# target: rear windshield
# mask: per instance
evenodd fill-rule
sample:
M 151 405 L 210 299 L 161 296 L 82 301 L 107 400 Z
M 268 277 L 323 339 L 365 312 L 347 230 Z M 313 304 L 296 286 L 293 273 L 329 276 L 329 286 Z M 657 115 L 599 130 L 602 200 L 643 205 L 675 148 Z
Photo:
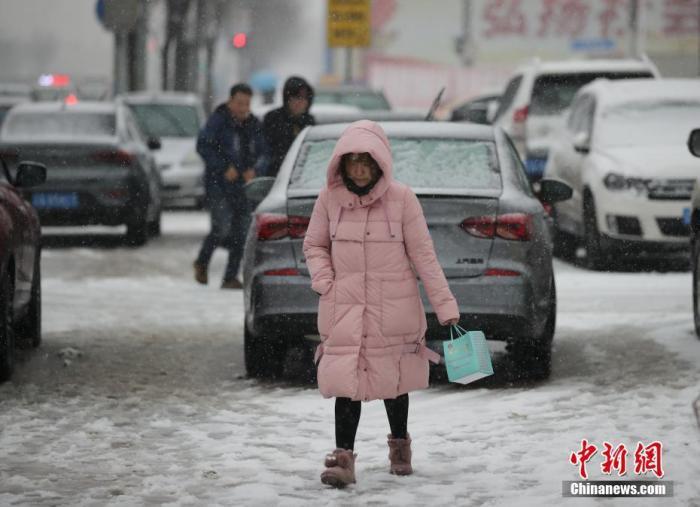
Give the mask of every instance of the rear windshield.
M 601 78 L 613 80 L 621 79 L 650 78 L 654 77 L 648 72 L 592 72 L 590 73 L 564 74 L 551 74 L 539 76 L 534 83 L 529 113 L 535 115 L 555 115 L 560 113 L 570 105 L 575 94 L 580 88 L 596 79 Z
M 501 189 L 501 181 L 493 142 L 450 139 L 391 138 L 390 142 L 393 156 L 394 168 L 394 178 L 415 189 L 462 190 L 485 189 Z M 289 185 L 290 190 L 309 190 L 318 191 L 325 185 L 327 168 L 336 140 L 308 141 L 302 145 Z
M 318 91 L 314 93 L 314 104 L 337 104 L 355 106 L 362 110 L 390 110 L 389 104 L 383 94 L 362 92 L 353 92 L 343 93 Z
M 3 140 L 16 139 L 65 139 L 103 137 L 107 136 L 111 137 L 116 135 L 115 115 L 107 113 L 73 112 L 47 112 L 45 113 L 30 113 L 10 114 L 3 125 L 2 136 Z
M 166 104 L 129 104 L 130 107 L 141 129 L 147 137 L 196 137 L 199 130 L 199 119 L 196 107 L 188 105 Z

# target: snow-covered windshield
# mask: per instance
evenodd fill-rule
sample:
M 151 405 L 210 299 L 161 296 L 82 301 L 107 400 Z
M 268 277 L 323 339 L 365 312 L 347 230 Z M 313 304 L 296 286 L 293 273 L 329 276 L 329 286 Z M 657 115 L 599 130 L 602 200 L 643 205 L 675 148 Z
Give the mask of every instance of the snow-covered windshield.
M 700 125 L 700 92 L 697 100 L 671 100 L 648 102 L 629 102 L 607 108 L 601 115 L 597 128 L 596 139 L 603 146 L 641 146 L 675 144 L 684 143 L 690 131 Z
M 462 190 L 481 189 L 501 189 L 501 179 L 498 169 L 494 143 L 490 142 L 457 139 L 411 138 L 390 138 L 394 165 L 393 169 L 395 178 L 413 188 Z M 326 173 L 336 139 L 316 141 L 307 141 L 302 147 L 291 177 L 289 188 L 296 190 L 311 190 L 318 191 L 326 182 Z
M 199 119 L 196 108 L 189 105 L 167 104 L 130 104 L 130 107 L 141 129 L 147 137 L 193 137 L 197 136 L 199 129 Z
M 77 112 L 58 112 L 24 113 L 8 115 L 2 129 L 2 140 L 11 140 L 29 139 L 34 140 L 61 139 L 60 140 L 79 138 L 111 137 L 116 135 L 116 122 L 114 113 Z

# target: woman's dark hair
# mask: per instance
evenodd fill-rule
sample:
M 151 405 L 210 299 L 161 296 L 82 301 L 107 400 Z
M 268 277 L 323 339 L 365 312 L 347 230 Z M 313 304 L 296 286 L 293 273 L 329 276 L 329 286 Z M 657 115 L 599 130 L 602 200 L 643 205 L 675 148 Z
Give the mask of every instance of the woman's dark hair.
M 369 166 L 376 171 L 374 173 L 378 172 L 380 174 L 382 173 L 381 169 L 379 165 L 369 153 L 366 152 L 362 153 L 347 153 L 341 156 L 340 166 L 341 174 L 346 174 L 347 163 L 352 161 L 357 162 L 363 163 Z
M 377 162 L 370 154 L 366 153 L 347 153 L 341 156 L 340 164 L 340 175 L 346 187 L 352 192 L 360 196 L 368 194 L 382 176 L 383 172 Z M 354 183 L 347 173 L 347 165 L 349 161 L 361 162 L 371 167 L 372 179 L 368 185 L 360 187 Z
M 244 83 L 239 83 L 234 85 L 230 89 L 230 97 L 234 97 L 238 93 L 242 93 L 249 96 L 253 96 L 253 90 L 248 84 Z

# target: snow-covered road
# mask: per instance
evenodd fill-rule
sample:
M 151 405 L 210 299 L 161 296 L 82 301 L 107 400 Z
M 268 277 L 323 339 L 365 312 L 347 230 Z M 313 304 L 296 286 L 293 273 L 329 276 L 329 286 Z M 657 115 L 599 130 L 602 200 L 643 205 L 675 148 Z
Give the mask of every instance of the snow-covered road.
M 124 248 L 108 235 L 88 247 L 48 247 L 44 253 L 44 343 L 39 350 L 24 354 L 13 381 L 0 386 L 0 505 L 348 505 L 590 505 L 700 505 L 700 433 L 690 405 L 700 394 L 700 343 L 692 328 L 690 272 L 593 273 L 556 260 L 559 309 L 552 378 L 543 384 L 511 386 L 498 377 L 478 388 L 440 383 L 411 397 L 409 428 L 414 441 L 414 476 L 398 478 L 389 474 L 385 438 L 389 428 L 382 403 L 364 404 L 356 448 L 358 484 L 344 491 L 326 489 L 318 479 L 325 453 L 333 448 L 333 403 L 299 380 L 268 384 L 245 379 L 242 354 L 242 293 L 217 289 L 225 258 L 222 251 L 215 255 L 209 287 L 198 287 L 191 278 L 191 264 L 208 223 L 205 213 L 166 213 L 163 237 L 138 250 Z M 664 480 L 674 481 L 675 497 L 643 500 L 562 499 L 562 481 L 578 479 L 577 469 L 568 459 L 585 438 L 600 449 L 587 465 L 591 479 L 605 479 L 600 470 L 603 441 L 629 449 L 627 479 L 652 479 L 633 475 L 636 442 L 662 441 Z

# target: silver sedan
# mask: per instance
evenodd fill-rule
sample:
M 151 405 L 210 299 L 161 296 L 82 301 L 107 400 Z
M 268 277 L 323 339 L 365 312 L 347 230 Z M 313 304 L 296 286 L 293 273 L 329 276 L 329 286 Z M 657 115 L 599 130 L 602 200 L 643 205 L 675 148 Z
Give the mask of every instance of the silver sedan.
M 552 264 L 551 220 L 542 204 L 570 198 L 571 189 L 559 181 L 545 180 L 537 197 L 532 191 L 520 159 L 509 138 L 500 129 L 486 126 L 429 122 L 382 122 L 391 144 L 395 178 L 412 187 L 421 202 L 439 260 L 460 307 L 462 327 L 482 330 L 490 340 L 505 340 L 519 377 L 544 378 L 549 374 L 556 315 L 556 295 Z M 309 127 L 298 136 L 274 181 L 261 178 L 248 185 L 248 195 L 253 200 L 264 198 L 255 210 L 247 238 L 244 256 L 245 356 L 247 370 L 250 376 L 275 376 L 280 372 L 282 358 L 289 343 L 316 334 L 318 297 L 310 288 L 310 278 L 301 247 L 314 202 L 325 182 L 327 165 L 334 146 L 347 124 Z M 427 344 L 438 352 L 444 334 L 423 291 L 428 323 Z

